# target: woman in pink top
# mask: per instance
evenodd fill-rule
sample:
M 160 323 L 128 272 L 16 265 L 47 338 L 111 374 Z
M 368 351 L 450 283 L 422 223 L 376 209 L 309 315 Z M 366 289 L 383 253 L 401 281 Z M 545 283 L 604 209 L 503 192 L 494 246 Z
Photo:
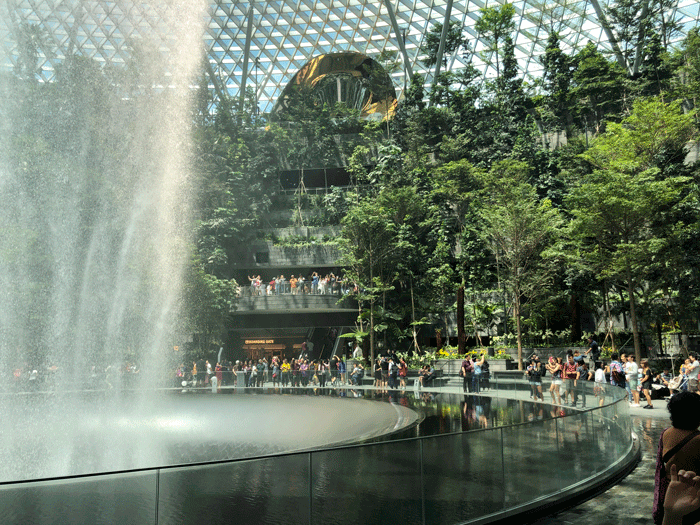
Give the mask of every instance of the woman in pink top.
M 300 364 L 299 369 L 301 376 L 301 380 L 302 386 L 306 387 L 308 383 L 308 373 L 309 367 L 308 362 L 309 361 L 305 360 Z

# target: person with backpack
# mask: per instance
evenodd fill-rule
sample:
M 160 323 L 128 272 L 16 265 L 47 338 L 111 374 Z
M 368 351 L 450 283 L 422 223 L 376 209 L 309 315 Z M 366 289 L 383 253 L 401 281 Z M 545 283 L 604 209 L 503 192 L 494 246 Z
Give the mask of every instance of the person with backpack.
M 617 353 L 613 353 L 611 356 L 611 361 L 609 365 L 605 367 L 605 373 L 610 375 L 610 384 L 617 387 L 625 388 L 625 375 L 622 364 L 618 360 L 619 357 Z

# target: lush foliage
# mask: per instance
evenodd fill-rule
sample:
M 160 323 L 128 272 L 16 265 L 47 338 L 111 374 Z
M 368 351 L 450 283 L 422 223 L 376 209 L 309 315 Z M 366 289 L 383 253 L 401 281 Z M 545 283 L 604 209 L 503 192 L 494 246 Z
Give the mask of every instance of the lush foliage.
M 285 111 L 272 122 L 254 113 L 252 93 L 240 103 L 228 100 L 221 88 L 213 114 L 207 89 L 200 89 L 194 115 L 197 196 L 193 224 L 196 233 L 187 285 L 190 308 L 185 322 L 205 346 L 220 341 L 230 313 L 235 309 L 236 286 L 232 264 L 240 246 L 260 237 L 260 229 L 281 226 L 333 225 L 342 229 L 340 237 L 319 240 L 336 244 L 342 252 L 341 264 L 359 307 L 356 334 L 374 357 L 379 340 L 384 348 L 401 348 L 414 360 L 466 354 L 468 345 L 506 347 L 534 346 L 582 344 L 584 317 L 593 321 L 593 332 L 608 345 L 619 345 L 613 321 L 632 332 L 637 354 L 647 345 L 662 346 L 663 326 L 690 333 L 700 316 L 700 178 L 696 165 L 685 161 L 688 145 L 697 138 L 695 109 L 700 91 L 700 35 L 693 29 L 677 52 L 667 46 L 676 29 L 664 19 L 664 1 L 642 10 L 640 1 L 617 2 L 607 14 L 619 39 L 613 56 L 605 56 L 591 43 L 571 54 L 562 51 L 556 31 L 547 40 L 543 78 L 532 85 L 519 76 L 513 43 L 515 10 L 511 4 L 483 9 L 475 26 L 496 71 L 486 80 L 470 67 L 457 74 L 442 71 L 431 85 L 415 74 L 391 123 L 359 120 L 357 112 L 301 89 L 291 94 Z M 83 169 L 99 173 L 119 146 L 106 140 L 100 115 L 81 115 L 72 108 L 77 96 L 98 98 L 108 91 L 85 87 L 112 81 L 92 63 L 76 56 L 61 72 L 74 91 L 32 84 L 35 46 L 41 35 L 28 26 L 22 57 L 10 85 L 26 91 L 23 109 L 37 120 L 49 106 L 65 108 L 46 123 L 47 134 L 29 137 L 17 121 L 15 164 L 28 172 L 28 184 L 38 183 L 37 159 L 54 164 L 81 146 L 95 153 Z M 38 292 L 23 306 L 30 315 L 42 318 L 41 275 L 46 269 L 35 236 L 7 230 L 7 235 L 36 252 L 36 267 L 28 270 Z M 314 169 L 347 168 L 348 185 L 311 190 Z M 424 64 L 435 67 L 442 26 L 433 26 L 421 54 Z M 450 24 L 446 53 L 470 55 L 461 26 Z M 280 238 L 267 234 L 277 246 L 301 246 L 315 242 L 306 236 Z M 75 137 L 79 126 L 88 126 L 95 140 L 86 144 Z M 202 87 L 218 81 L 203 67 Z M 75 77 L 95 79 L 78 87 Z M 379 58 L 393 68 L 394 56 Z M 125 84 L 112 84 L 120 94 Z

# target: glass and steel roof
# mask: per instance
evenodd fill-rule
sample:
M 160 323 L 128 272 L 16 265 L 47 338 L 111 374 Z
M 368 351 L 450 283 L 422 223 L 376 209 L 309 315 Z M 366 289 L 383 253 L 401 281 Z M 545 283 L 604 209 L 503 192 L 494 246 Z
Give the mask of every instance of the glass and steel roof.
M 474 26 L 482 7 L 497 7 L 503 0 L 310 0 L 268 0 L 231 2 L 218 0 L 209 5 L 203 4 L 205 20 L 204 49 L 212 66 L 211 70 L 232 97 L 238 96 L 242 84 L 255 89 L 261 110 L 269 112 L 284 87 L 301 67 L 317 55 L 349 51 L 358 52 L 376 59 L 383 50 L 397 53 L 398 67 L 390 72 L 400 96 L 410 72 L 424 74 L 430 80 L 432 73 L 423 66 L 419 52 L 427 32 L 436 22 L 444 23 L 446 12 L 450 8 L 450 20 L 461 22 L 475 52 L 483 51 L 484 47 Z M 18 43 L 22 29 L 30 25 L 42 27 L 36 43 L 39 78 L 44 81 L 53 80 L 57 66 L 67 54 L 78 53 L 108 64 L 120 65 L 128 60 L 130 44 L 145 33 L 159 33 L 160 51 L 165 53 L 174 35 L 165 33 L 163 21 L 178 16 L 178 10 L 186 9 L 176 0 L 4 0 L 0 5 L 0 68 L 14 68 L 18 59 Z M 603 50 L 612 51 L 608 34 L 597 13 L 604 12 L 606 0 L 522 0 L 514 2 L 516 31 L 514 39 L 519 66 L 526 75 L 537 76 L 549 32 L 553 29 L 559 32 L 565 50 L 577 50 L 592 40 Z M 699 0 L 679 0 L 664 16 L 677 21 L 683 29 L 677 40 L 699 21 Z M 467 57 L 456 51 L 448 59 L 448 70 L 458 70 L 469 60 L 486 75 L 492 74 L 491 58 L 483 54 Z

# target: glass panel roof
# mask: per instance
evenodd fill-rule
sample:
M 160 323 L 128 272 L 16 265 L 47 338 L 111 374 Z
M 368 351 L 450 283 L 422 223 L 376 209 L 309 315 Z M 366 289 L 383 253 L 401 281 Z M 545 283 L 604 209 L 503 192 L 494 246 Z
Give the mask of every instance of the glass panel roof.
M 284 87 L 300 67 L 315 56 L 328 52 L 356 51 L 376 59 L 382 51 L 398 51 L 399 69 L 391 74 L 400 96 L 406 80 L 406 69 L 387 7 L 387 1 L 395 15 L 399 31 L 405 35 L 405 45 L 411 70 L 430 79 L 431 74 L 420 62 L 419 50 L 430 27 L 437 22 L 444 22 L 446 0 L 281 0 L 235 1 L 218 0 L 202 8 L 207 21 L 203 42 L 214 71 L 232 96 L 237 96 L 242 82 L 248 17 L 252 13 L 251 42 L 246 86 L 256 87 L 260 110 L 269 112 Z M 47 35 L 38 50 L 39 79 L 53 81 L 56 67 L 68 53 L 80 53 L 106 64 L 128 62 L 130 44 L 142 36 L 156 34 L 167 26 L 163 21 L 178 16 L 178 2 L 170 0 L 135 1 L 129 0 L 7 0 L 0 3 L 0 68 L 10 70 L 18 61 L 17 36 L 23 23 L 39 24 Z M 593 40 L 601 50 L 612 51 L 590 0 L 520 0 L 515 2 L 515 43 L 519 66 L 526 76 L 539 76 L 548 33 L 552 28 L 559 31 L 565 51 L 577 51 Z M 450 18 L 463 24 L 474 51 L 482 51 L 484 47 L 473 26 L 483 5 L 493 7 L 503 4 L 503 0 L 455 0 Z M 677 7 L 665 16 L 672 18 L 686 31 L 697 24 L 700 13 L 698 0 L 678 0 Z M 476 55 L 470 60 L 485 76 L 493 75 L 492 59 Z M 466 64 L 460 53 L 448 58 L 448 69 L 457 70 Z M 174 35 L 161 34 L 161 52 L 167 52 L 168 42 Z M 603 8 L 608 0 L 598 0 Z M 677 43 L 685 35 L 675 36 Z

